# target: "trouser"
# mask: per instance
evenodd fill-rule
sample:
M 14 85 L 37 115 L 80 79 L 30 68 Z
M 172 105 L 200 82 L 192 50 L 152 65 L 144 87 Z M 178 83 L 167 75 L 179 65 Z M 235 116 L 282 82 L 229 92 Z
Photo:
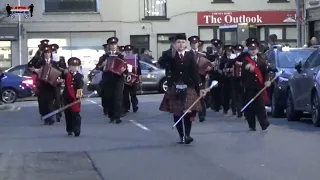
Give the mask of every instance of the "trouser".
M 56 90 L 56 91 L 54 99 L 54 105 L 55 109 L 57 109 L 61 108 L 62 102 L 61 90 L 61 86 L 55 88 Z M 58 113 L 57 114 L 57 119 L 60 119 L 62 117 L 62 113 L 60 112 Z
M 186 136 L 190 136 L 192 126 L 191 115 L 192 117 L 191 113 L 187 113 L 189 114 L 185 115 L 184 119 L 181 120 L 176 126 L 176 128 L 178 132 L 180 138 L 183 138 L 184 134 Z M 175 124 L 179 119 L 182 116 L 178 116 L 174 115 L 173 117 L 174 119 Z M 183 132 L 183 124 L 181 123 L 184 123 L 185 128 L 185 132 Z
M 230 108 L 230 104 L 232 96 L 232 81 L 231 77 L 226 77 L 224 78 L 223 87 L 223 109 L 224 113 L 227 113 Z
M 206 100 L 207 96 L 203 98 L 200 100 L 200 101 L 202 109 L 202 111 L 198 113 L 199 119 L 202 120 L 206 117 Z M 202 88 L 207 88 L 205 87 L 206 83 L 206 80 L 204 76 L 200 76 L 201 78 L 202 84 Z
M 241 83 L 240 78 L 234 78 L 233 81 L 233 96 L 232 100 L 235 108 L 236 109 L 232 112 L 237 113 L 238 117 L 241 117 L 242 115 L 241 108 L 242 110 L 243 104 L 243 89 Z
M 124 82 L 124 78 L 121 76 L 116 75 L 109 73 L 107 75 L 106 82 L 107 86 L 105 86 L 106 100 L 106 105 L 108 113 L 108 117 L 113 120 L 120 120 L 120 118 L 123 112 L 122 101 L 123 103 L 123 94 Z
M 79 112 L 75 112 L 70 109 L 72 108 L 68 108 L 64 111 L 66 123 L 66 131 L 69 133 L 74 132 L 75 134 L 80 133 L 81 129 L 81 117 Z
M 213 72 L 210 76 L 210 82 L 213 82 L 211 81 L 216 80 L 218 81 L 218 85 L 210 90 L 210 104 L 211 108 L 217 112 L 220 110 L 222 103 L 222 75 L 216 72 Z M 208 83 L 210 84 L 212 83 Z
M 39 110 L 41 115 L 43 116 L 48 114 L 55 110 L 54 99 L 55 101 L 56 92 L 56 88 L 45 82 L 40 82 L 39 89 L 38 100 Z M 56 121 L 55 116 L 53 116 L 51 117 L 46 119 L 45 121 Z
M 107 106 L 108 106 L 107 103 L 107 98 L 106 89 L 108 86 L 107 82 L 108 84 L 108 82 L 106 78 L 107 78 L 107 77 L 106 73 L 103 73 L 102 78 L 102 79 L 99 84 L 101 92 L 101 104 L 103 108 L 103 113 L 106 114 L 108 113 Z
M 265 104 L 263 99 L 263 95 L 260 95 L 246 108 L 244 113 L 248 123 L 249 127 L 255 129 L 256 127 L 256 116 L 261 126 L 262 127 L 267 126 L 269 123 L 267 118 L 267 114 L 265 108 Z M 244 93 L 245 102 L 247 103 L 248 102 L 260 91 L 258 90 L 246 90 Z
M 137 90 L 137 84 L 132 85 L 134 86 L 130 86 L 126 84 L 124 85 L 123 94 L 123 106 L 124 112 L 126 112 L 130 110 L 130 102 L 131 100 L 132 107 L 133 109 L 137 108 L 138 104 L 138 99 L 136 94 Z

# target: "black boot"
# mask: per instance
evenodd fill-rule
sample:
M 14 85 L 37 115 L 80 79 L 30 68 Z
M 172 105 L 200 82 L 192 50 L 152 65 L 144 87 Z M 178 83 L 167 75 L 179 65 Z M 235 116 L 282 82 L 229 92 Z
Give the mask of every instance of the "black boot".
M 136 113 L 138 110 L 139 109 L 138 106 L 134 106 L 133 108 L 133 112 Z
M 115 120 L 116 124 L 119 124 L 123 121 L 121 119 L 117 119 Z

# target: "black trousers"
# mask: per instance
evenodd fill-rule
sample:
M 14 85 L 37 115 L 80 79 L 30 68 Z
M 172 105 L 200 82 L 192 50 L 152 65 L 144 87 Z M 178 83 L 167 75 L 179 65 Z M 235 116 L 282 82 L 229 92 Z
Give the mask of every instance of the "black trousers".
M 38 102 L 40 114 L 43 116 L 55 110 L 54 99 L 55 101 L 56 91 L 57 91 L 56 88 L 45 82 L 40 82 L 39 85 Z M 52 117 L 45 120 L 54 120 L 55 122 L 55 116 Z
M 202 107 L 202 111 L 198 113 L 199 118 L 202 119 L 206 117 L 206 106 L 207 108 L 206 101 L 207 99 L 205 98 L 209 98 L 207 96 L 206 97 L 201 99 L 200 102 Z M 206 82 L 206 78 L 204 76 L 200 75 L 202 83 L 202 88 L 205 88 Z
M 210 104 L 211 108 L 217 112 L 220 110 L 222 103 L 222 75 L 217 72 L 214 72 L 210 74 L 210 82 L 214 81 L 212 80 L 217 80 L 218 82 L 218 86 L 211 89 L 210 94 Z
M 224 113 L 227 113 L 230 108 L 230 106 L 233 90 L 232 82 L 232 78 L 227 76 L 224 78 L 223 87 L 223 109 Z
M 135 108 L 138 106 L 138 99 L 136 93 L 137 95 L 137 86 L 139 85 L 135 84 L 132 86 L 130 86 L 126 84 L 124 85 L 123 94 L 123 106 L 124 112 L 126 112 L 130 110 L 130 104 L 132 104 L 132 107 Z
M 119 120 L 123 112 L 122 104 L 123 100 L 124 79 L 124 78 L 125 77 L 116 75 L 109 73 L 107 73 L 107 77 L 105 81 L 107 86 L 105 86 L 106 104 L 106 106 L 108 113 L 109 118 L 113 120 Z
M 232 101 L 234 105 L 235 109 L 232 111 L 235 113 L 237 113 L 238 117 L 241 117 L 242 115 L 241 108 L 242 110 L 243 104 L 243 93 L 244 93 L 241 83 L 240 78 L 234 78 L 233 81 L 233 94 Z
M 267 113 L 266 113 L 264 100 L 262 95 L 260 95 L 245 109 L 244 113 L 248 123 L 250 129 L 251 128 L 256 128 L 256 116 L 262 128 L 263 127 L 269 124 L 267 117 Z M 244 93 L 244 99 L 245 103 L 249 102 L 259 91 L 260 90 L 246 90 Z
M 102 79 L 100 83 L 99 84 L 101 92 L 101 104 L 103 108 L 103 113 L 106 114 L 108 113 L 107 106 L 107 100 L 106 89 L 105 89 L 107 86 L 106 82 L 107 84 L 107 82 L 103 76 Z
M 54 99 L 54 105 L 55 109 L 58 109 L 62 107 L 62 99 L 61 90 L 61 86 L 59 86 L 54 89 L 56 89 L 56 93 Z M 57 118 L 61 118 L 62 117 L 62 113 L 60 112 L 58 113 L 57 114 Z
M 183 124 L 181 123 L 184 123 L 185 127 L 185 134 L 186 136 L 190 136 L 192 125 L 191 118 L 190 120 L 191 115 L 190 113 L 186 115 L 176 126 L 176 128 L 178 132 L 180 138 L 183 138 L 184 134 L 183 129 Z M 179 119 L 182 116 L 175 116 L 174 114 L 173 118 L 174 116 L 174 122 L 176 123 Z
M 66 131 L 69 133 L 73 132 L 75 133 L 79 133 L 81 130 L 81 117 L 79 112 L 75 112 L 70 109 L 72 108 L 69 108 L 64 111 L 66 123 Z

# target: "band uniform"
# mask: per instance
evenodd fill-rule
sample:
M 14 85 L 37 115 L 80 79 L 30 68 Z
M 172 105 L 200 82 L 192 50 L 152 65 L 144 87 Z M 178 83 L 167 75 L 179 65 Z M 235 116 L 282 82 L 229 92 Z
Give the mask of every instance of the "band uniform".
M 244 90 L 244 102 L 246 103 L 250 101 L 264 86 L 270 86 L 270 82 L 268 80 L 268 75 L 267 64 L 265 60 L 258 54 L 259 50 L 259 42 L 254 38 L 248 38 L 246 42 L 249 51 L 243 55 L 243 62 L 241 68 L 241 75 L 242 73 L 241 79 Z M 260 95 L 245 109 L 244 113 L 251 131 L 256 131 L 256 116 L 258 120 L 262 129 L 262 130 L 266 130 L 269 125 L 265 108 L 265 104 L 268 100 L 267 92 L 265 91 Z
M 83 75 L 79 72 L 79 68 L 81 64 L 81 60 L 75 57 L 71 57 L 68 61 L 68 66 L 69 70 L 64 74 L 65 84 L 65 86 L 63 92 L 63 101 L 65 105 L 72 103 L 80 99 L 83 95 L 83 85 L 84 87 Z M 66 123 L 66 130 L 68 134 L 68 135 L 72 135 L 73 132 L 74 136 L 79 136 L 81 131 L 81 115 L 80 117 L 81 106 L 80 102 L 76 104 L 75 104 L 64 111 Z
M 132 67 L 135 68 L 136 68 L 135 72 L 138 77 L 137 81 L 131 86 L 132 85 L 126 84 L 124 85 L 123 96 L 123 104 L 124 114 L 130 111 L 130 103 L 131 101 L 133 113 L 138 111 L 138 104 L 137 91 L 139 84 L 140 82 L 141 84 L 141 71 L 140 62 L 137 58 L 136 60 L 136 67 Z M 131 45 L 127 45 L 124 47 L 125 53 L 125 54 L 129 56 L 135 54 L 133 53 L 134 47 Z M 129 76 L 129 74 L 126 78 L 126 81 Z
M 99 84 L 100 89 L 101 93 L 100 92 L 101 98 L 101 105 L 103 108 L 103 113 L 104 115 L 108 115 L 107 104 L 106 100 L 107 96 L 105 94 L 107 85 L 105 84 L 107 76 L 104 72 L 102 75 L 102 78 Z M 103 46 L 105 53 L 100 57 L 95 69 L 100 71 L 103 72 L 103 68 L 102 63 L 105 62 L 108 56 L 109 52 L 108 48 L 108 44 L 104 44 L 101 46 Z
M 102 80 L 101 84 L 102 84 L 104 90 L 103 95 L 105 99 L 104 103 L 111 123 L 115 122 L 118 124 L 122 122 L 121 119 L 123 112 L 122 102 L 123 98 L 124 78 L 124 74 L 128 74 L 127 73 L 126 71 L 123 75 L 119 75 L 109 71 L 103 71 Z M 110 56 L 116 56 L 122 60 L 124 56 L 119 52 L 118 45 L 118 38 L 114 37 L 112 37 L 107 40 L 108 52 L 107 56 L 106 54 L 106 59 L 100 59 L 97 65 L 98 68 L 102 68 L 102 69 L 106 66 L 108 59 L 109 61 Z
M 169 109 L 166 104 L 161 103 L 159 110 L 173 113 L 173 118 L 176 123 L 186 109 L 190 107 L 195 101 L 199 96 L 200 88 L 201 84 L 199 75 L 197 70 L 197 66 L 194 54 L 189 51 L 185 51 L 186 47 L 186 36 L 183 34 L 176 35 L 176 40 L 175 47 L 177 51 L 169 65 L 169 77 L 168 81 L 173 85 L 168 89 L 169 103 Z M 180 138 L 180 143 L 189 144 L 193 141 L 193 138 L 190 136 L 192 124 L 192 120 L 197 112 L 201 112 L 202 108 L 199 101 L 184 118 L 183 120 L 178 123 L 176 127 Z

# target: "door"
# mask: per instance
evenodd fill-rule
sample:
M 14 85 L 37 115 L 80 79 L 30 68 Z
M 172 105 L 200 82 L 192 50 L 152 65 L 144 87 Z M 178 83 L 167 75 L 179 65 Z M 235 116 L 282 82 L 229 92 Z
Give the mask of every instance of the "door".
M 238 44 L 237 37 L 237 28 L 221 28 L 220 31 L 220 40 L 226 45 L 233 45 Z
M 149 35 L 131 35 L 130 38 L 130 45 L 134 46 L 134 53 L 138 54 L 139 56 L 140 58 L 140 56 L 146 49 L 149 50 L 150 46 L 150 44 Z
M 301 84 L 304 89 L 305 90 L 301 92 L 301 105 L 306 108 L 308 108 L 305 110 L 308 110 L 310 105 L 311 95 L 312 90 L 315 85 L 315 83 L 316 75 L 319 69 L 320 65 L 320 56 L 318 52 L 315 58 L 314 58 L 309 67 L 310 68 L 304 69 L 306 70 L 302 73 L 303 79 L 303 84 Z
M 306 95 L 306 88 L 307 90 L 309 85 L 310 87 L 310 82 L 306 82 L 306 81 L 311 79 L 307 75 L 311 76 L 310 75 L 310 71 L 313 65 L 315 65 L 315 61 L 318 53 L 315 52 L 309 57 L 303 65 L 300 73 L 295 73 L 293 77 L 292 86 L 293 94 L 293 98 L 298 109 L 303 108 L 304 108 L 306 104 L 305 104 L 304 100 Z
M 156 80 L 158 80 L 154 77 L 156 77 L 154 74 L 154 70 L 155 70 L 152 66 L 147 63 L 143 62 L 140 62 L 140 65 L 142 77 L 142 82 L 143 86 L 148 87 L 154 86 L 156 84 Z

